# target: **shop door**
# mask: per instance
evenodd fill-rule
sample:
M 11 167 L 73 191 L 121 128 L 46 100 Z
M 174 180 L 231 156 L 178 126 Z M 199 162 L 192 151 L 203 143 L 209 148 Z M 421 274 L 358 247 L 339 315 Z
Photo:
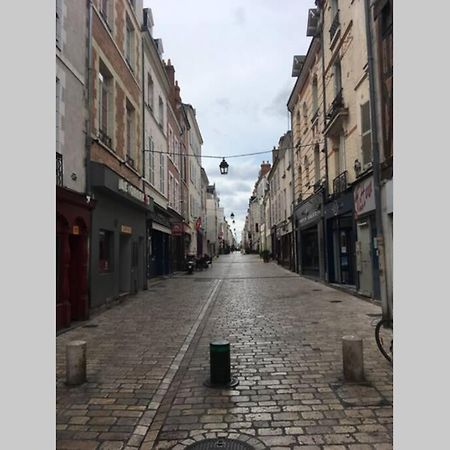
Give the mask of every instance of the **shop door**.
M 359 284 L 359 290 L 361 294 L 371 297 L 373 296 L 372 270 L 371 235 L 369 221 L 358 222 L 358 249 L 357 256 L 358 260 Z
M 301 232 L 301 244 L 300 246 L 302 254 L 302 272 L 307 275 L 319 276 L 320 272 L 319 261 L 319 248 L 317 227 L 314 227 L 307 230 Z
M 136 293 L 137 293 L 138 289 L 138 266 L 139 261 L 138 246 L 138 242 L 134 241 L 132 242 L 131 269 L 131 292 Z
M 130 252 L 130 235 L 125 234 L 121 233 L 119 241 L 119 293 L 126 293 L 130 292 L 130 281 L 131 269 Z

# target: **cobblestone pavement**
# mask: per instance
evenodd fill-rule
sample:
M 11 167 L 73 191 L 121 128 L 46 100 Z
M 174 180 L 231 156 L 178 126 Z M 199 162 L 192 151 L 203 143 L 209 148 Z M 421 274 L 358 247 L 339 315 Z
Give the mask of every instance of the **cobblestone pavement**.
M 264 264 L 258 256 L 235 254 L 221 256 L 213 262 L 213 267 L 190 276 L 180 274 L 159 283 L 92 319 L 86 326 L 71 330 L 57 337 L 57 449 L 124 450 L 181 449 L 204 438 L 223 437 L 244 440 L 256 449 L 392 450 L 392 369 L 377 350 L 371 323 L 380 311 L 378 306 L 316 282 L 302 278 L 272 263 Z M 207 388 L 202 384 L 209 377 L 209 343 L 216 338 L 227 339 L 231 345 L 232 374 L 238 377 L 239 385 L 233 390 Z M 341 337 L 347 334 L 356 334 L 363 338 L 366 384 L 352 385 L 343 383 Z M 65 344 L 74 339 L 86 339 L 88 347 L 87 383 L 77 388 L 64 385 Z

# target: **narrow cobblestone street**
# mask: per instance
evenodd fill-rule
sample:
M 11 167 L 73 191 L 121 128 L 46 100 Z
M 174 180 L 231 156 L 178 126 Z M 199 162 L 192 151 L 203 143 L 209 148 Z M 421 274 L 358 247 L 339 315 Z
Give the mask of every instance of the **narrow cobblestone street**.
M 215 259 L 211 268 L 190 276 L 181 273 L 151 285 L 149 289 L 94 317 L 88 323 L 57 336 L 57 448 L 62 450 L 181 449 L 201 439 L 219 436 L 243 440 L 255 448 L 285 449 L 382 450 L 392 449 L 392 369 L 376 348 L 372 322 L 382 311 L 377 305 L 294 274 L 273 263 L 263 263 L 259 256 L 235 253 Z M 231 345 L 232 374 L 238 378 L 240 384 L 233 390 L 207 388 L 202 384 L 209 377 L 209 343 L 216 338 L 227 339 Z M 343 384 L 341 338 L 349 333 L 363 337 L 366 384 L 362 385 Z M 78 338 L 87 342 L 87 383 L 77 387 L 65 386 L 65 344 Z

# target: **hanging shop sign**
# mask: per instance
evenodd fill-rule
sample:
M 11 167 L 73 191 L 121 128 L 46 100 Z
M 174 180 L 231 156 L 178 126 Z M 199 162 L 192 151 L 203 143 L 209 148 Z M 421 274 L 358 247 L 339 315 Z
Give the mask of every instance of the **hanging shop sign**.
M 359 217 L 374 210 L 375 210 L 375 203 L 374 186 L 373 175 L 355 186 L 354 191 L 354 206 L 355 218 Z
M 172 235 L 175 236 L 181 236 L 183 233 L 183 224 L 181 223 L 174 223 L 176 224 L 172 224 Z

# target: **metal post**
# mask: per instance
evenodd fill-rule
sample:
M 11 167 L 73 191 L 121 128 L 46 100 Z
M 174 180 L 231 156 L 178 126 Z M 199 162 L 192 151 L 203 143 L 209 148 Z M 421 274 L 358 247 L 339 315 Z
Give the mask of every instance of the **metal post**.
M 238 385 L 238 381 L 235 377 L 231 377 L 231 369 L 230 346 L 229 342 L 222 340 L 218 340 L 210 343 L 210 378 L 205 383 L 206 386 L 213 387 L 232 388 Z

